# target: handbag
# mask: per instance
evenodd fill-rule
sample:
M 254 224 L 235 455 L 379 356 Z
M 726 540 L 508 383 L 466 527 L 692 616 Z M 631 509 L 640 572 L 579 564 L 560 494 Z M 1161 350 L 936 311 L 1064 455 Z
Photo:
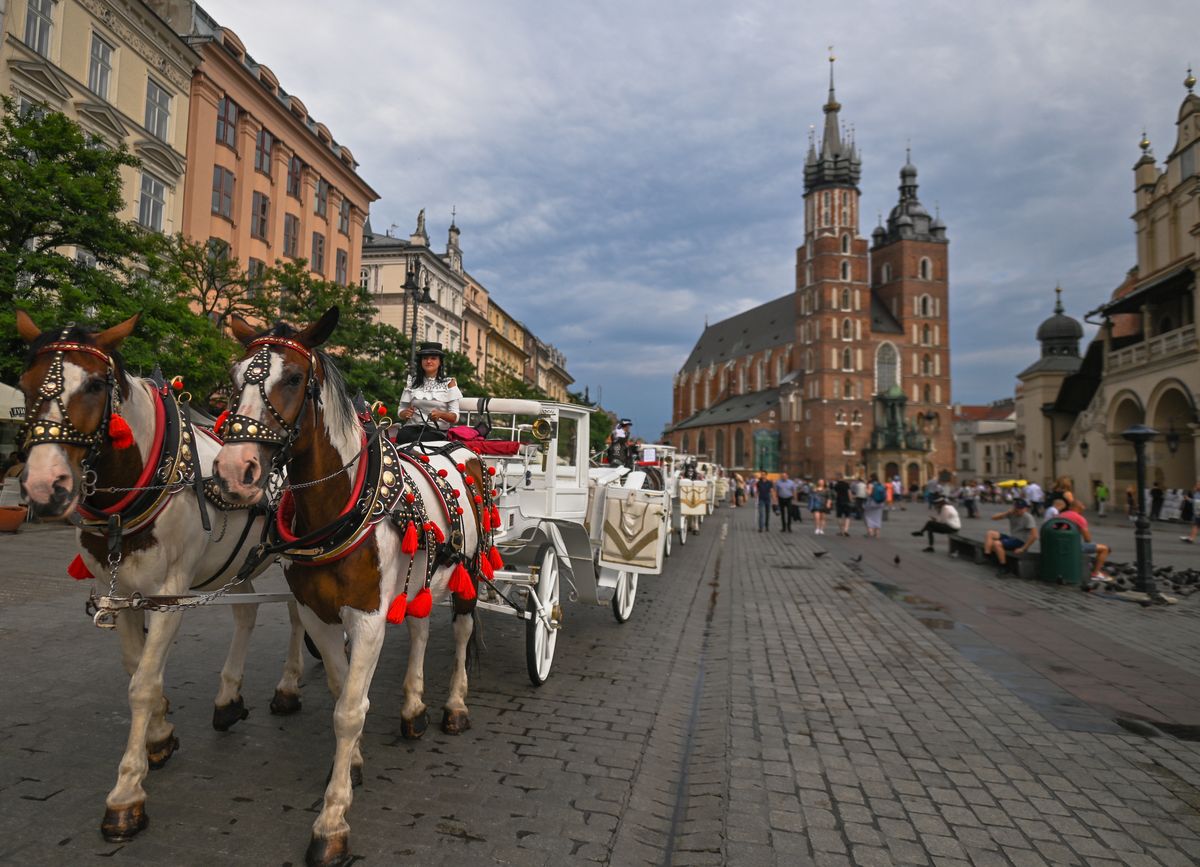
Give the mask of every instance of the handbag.
M 480 439 L 486 439 L 490 434 L 493 428 L 493 424 L 488 407 L 491 398 L 485 397 L 480 399 L 479 408 L 480 417 L 474 426 L 462 425 L 457 425 L 450 428 L 447 432 L 450 438 L 461 442 L 465 442 Z

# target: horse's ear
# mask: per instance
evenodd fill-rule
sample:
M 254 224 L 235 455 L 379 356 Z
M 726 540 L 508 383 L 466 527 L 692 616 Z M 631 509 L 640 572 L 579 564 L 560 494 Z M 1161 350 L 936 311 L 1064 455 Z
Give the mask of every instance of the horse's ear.
M 248 345 L 257 335 L 256 330 L 242 317 L 238 315 L 233 315 L 229 321 L 231 330 L 235 338 L 244 346 Z
M 15 310 L 16 318 L 16 324 L 19 336 L 27 345 L 33 343 L 41 334 L 41 330 L 34 322 L 27 312 L 21 309 Z
M 312 324 L 297 335 L 297 339 L 307 347 L 314 348 L 323 344 L 329 337 L 338 323 L 340 315 L 339 308 L 335 305 L 328 310 L 317 322 Z
M 110 353 L 116 350 L 120 345 L 132 332 L 138 323 L 141 314 L 137 313 L 125 321 L 106 330 L 96 335 L 95 340 L 99 347 Z

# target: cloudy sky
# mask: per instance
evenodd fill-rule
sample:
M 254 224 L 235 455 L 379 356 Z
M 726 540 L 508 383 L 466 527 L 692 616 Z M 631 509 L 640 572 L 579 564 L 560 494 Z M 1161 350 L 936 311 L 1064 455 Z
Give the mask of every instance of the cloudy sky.
M 906 142 L 911 142 L 923 203 L 939 206 L 951 240 L 951 323 L 954 400 L 973 404 L 1011 395 L 1014 374 L 1034 358 L 1033 330 L 1052 307 L 1054 285 L 1061 282 L 1068 311 L 1077 316 L 1104 300 L 1134 263 L 1131 172 L 1144 126 L 1160 160 L 1171 150 L 1187 64 L 1200 65 L 1194 0 L 1009 2 L 809 3 L 685 0 L 587 2 L 294 0 L 203 0 L 204 7 L 242 41 L 361 160 L 360 172 L 382 197 L 370 214 L 377 232 L 394 223 L 407 235 L 424 207 L 435 244 L 443 244 L 452 206 L 457 209 L 466 266 L 512 314 L 565 352 L 572 375 L 614 411 L 635 418 L 637 434 L 654 437 L 670 417 L 671 379 L 705 325 L 793 290 L 794 251 L 802 239 L 802 166 L 810 124 L 820 127 L 828 77 L 827 44 L 835 45 L 838 100 L 863 152 L 863 235 L 893 205 Z

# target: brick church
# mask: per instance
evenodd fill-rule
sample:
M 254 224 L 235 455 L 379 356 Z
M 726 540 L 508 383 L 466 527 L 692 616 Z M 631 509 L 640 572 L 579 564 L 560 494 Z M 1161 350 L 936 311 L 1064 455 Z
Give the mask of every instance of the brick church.
M 803 244 L 796 250 L 795 291 L 707 327 L 674 379 L 672 422 L 664 433 L 665 441 L 739 471 L 785 472 L 814 479 L 875 474 L 919 485 L 953 468 L 949 327 L 948 243 L 945 224 L 918 201 L 917 169 L 908 161 L 900 170 L 899 199 L 884 224 L 874 228 L 869 242 L 859 232 L 861 160 L 854 143 L 841 128 L 831 57 L 830 82 L 822 139 L 810 141 L 805 167 L 805 230 Z

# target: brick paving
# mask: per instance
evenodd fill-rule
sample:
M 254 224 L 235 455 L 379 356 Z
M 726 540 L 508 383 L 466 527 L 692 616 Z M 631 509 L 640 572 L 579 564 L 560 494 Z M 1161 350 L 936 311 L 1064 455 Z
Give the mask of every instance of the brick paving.
M 1192 864 L 1200 862 L 1200 745 L 1168 737 L 1149 738 L 1117 728 L 1099 694 L 1119 690 L 1153 714 L 1166 688 L 1191 683 L 1196 599 L 1163 613 L 1000 579 L 943 555 L 919 555 L 889 520 L 883 542 L 810 536 L 807 522 L 791 534 L 755 534 L 750 510 L 722 510 L 683 549 L 676 546 L 665 576 L 642 580 L 633 619 L 618 626 L 609 610 L 568 603 L 553 676 L 540 690 L 526 681 L 521 624 L 485 615 L 485 651 L 469 697 L 474 729 L 454 739 L 433 729 L 417 744 L 400 739 L 398 715 L 407 639 L 404 629 L 392 630 L 376 678 L 364 739 L 365 777 L 350 814 L 352 848 L 363 864 Z M 210 730 L 211 701 L 230 629 L 227 613 L 189 612 L 168 668 L 167 684 L 182 750 L 148 780 L 150 829 L 128 845 L 105 845 L 96 830 L 123 741 L 127 714 L 115 636 L 95 629 L 81 616 L 82 589 L 60 575 L 71 554 L 68 534 L 46 530 L 0 539 L 7 567 L 0 585 L 4 705 L 0 715 L 0 863 L 75 864 L 101 856 L 126 864 L 284 864 L 300 862 L 331 758 L 330 701 L 319 666 L 307 672 L 303 713 L 291 718 L 270 717 L 267 707 L 287 630 L 282 607 L 262 609 L 243 691 L 252 715 L 225 735 Z M 1085 665 L 1062 684 L 1036 658 L 1035 639 L 1049 631 L 1065 655 L 1097 634 L 1120 646 L 1106 661 L 1129 675 L 1124 685 Z M 435 626 L 427 668 L 428 701 L 436 709 L 446 693 L 450 630 Z M 1200 716 L 1186 718 L 1198 689 L 1172 709 L 1180 722 L 1200 723 Z M 1020 633 L 1011 624 L 1036 620 L 1038 628 Z

